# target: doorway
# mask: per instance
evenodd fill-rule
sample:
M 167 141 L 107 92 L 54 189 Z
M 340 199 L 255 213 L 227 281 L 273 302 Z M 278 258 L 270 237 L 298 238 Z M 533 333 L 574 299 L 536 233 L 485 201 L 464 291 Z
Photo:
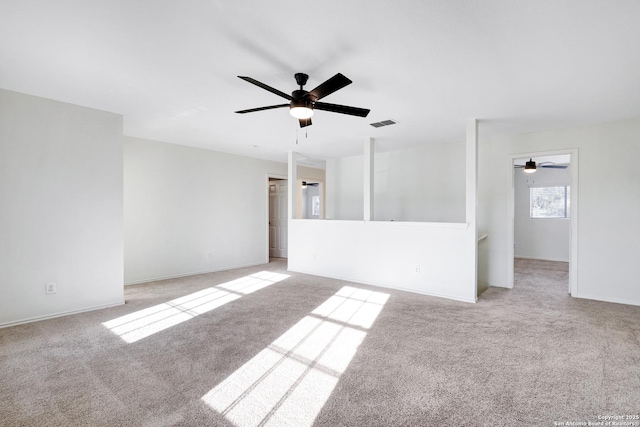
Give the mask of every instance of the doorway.
M 288 192 L 287 188 L 289 180 L 282 178 L 270 176 L 267 183 L 268 199 L 268 258 L 288 258 L 288 223 L 287 214 Z
M 510 287 L 514 286 L 516 275 L 516 268 L 531 264 L 542 265 L 552 268 L 568 268 L 567 292 L 573 296 L 577 296 L 577 229 L 578 207 L 578 155 L 577 150 L 525 153 L 511 156 L 509 164 L 511 171 L 511 188 L 509 200 L 509 217 L 511 222 L 508 245 L 508 259 Z
M 324 219 L 324 186 L 322 181 L 301 180 L 301 185 L 300 204 L 301 210 L 299 217 L 303 219 Z

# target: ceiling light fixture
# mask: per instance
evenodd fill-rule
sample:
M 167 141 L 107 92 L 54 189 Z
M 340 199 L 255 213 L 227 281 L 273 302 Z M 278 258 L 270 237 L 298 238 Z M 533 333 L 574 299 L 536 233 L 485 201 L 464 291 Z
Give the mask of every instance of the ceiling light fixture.
M 311 104 L 303 100 L 293 100 L 290 105 L 290 114 L 294 117 L 298 119 L 308 119 L 312 117 L 314 113 L 313 109 L 311 108 Z
M 298 119 L 307 119 L 312 117 L 313 115 L 313 111 L 311 108 L 305 107 L 291 107 L 290 112 L 290 114 L 294 117 Z
M 536 164 L 530 157 L 530 160 L 526 162 L 523 172 L 526 173 L 535 173 L 537 168 L 536 169 Z

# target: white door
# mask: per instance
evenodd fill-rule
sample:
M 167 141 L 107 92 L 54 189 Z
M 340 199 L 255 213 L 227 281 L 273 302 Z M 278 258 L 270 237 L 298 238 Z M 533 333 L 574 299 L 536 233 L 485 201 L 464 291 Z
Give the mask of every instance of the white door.
M 287 258 L 287 226 L 288 222 L 287 217 L 287 180 L 274 180 L 269 182 L 269 257 L 276 257 Z

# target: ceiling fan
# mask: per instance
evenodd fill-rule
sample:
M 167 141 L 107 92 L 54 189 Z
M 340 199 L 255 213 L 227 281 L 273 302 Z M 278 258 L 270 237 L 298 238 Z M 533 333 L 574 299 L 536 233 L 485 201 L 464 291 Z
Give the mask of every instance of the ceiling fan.
M 278 108 L 290 107 L 290 114 L 294 117 L 298 119 L 301 128 L 312 125 L 311 118 L 315 110 L 319 110 L 351 115 L 362 117 L 366 117 L 370 111 L 369 109 L 319 102 L 319 100 L 352 83 L 352 81 L 340 73 L 330 78 L 311 91 L 304 90 L 303 87 L 307 82 L 309 75 L 302 73 L 295 73 L 295 79 L 300 88 L 293 91 L 291 95 L 285 93 L 249 77 L 243 76 L 237 76 L 240 78 L 290 101 L 290 103 L 274 105 L 237 111 L 235 112 L 241 114 Z
M 533 173 L 537 171 L 537 167 L 546 168 L 560 169 L 564 169 L 568 168 L 569 164 L 556 164 L 553 162 L 541 162 L 537 164 L 531 159 L 524 164 L 526 165 L 514 165 L 514 168 L 524 168 L 524 173 Z

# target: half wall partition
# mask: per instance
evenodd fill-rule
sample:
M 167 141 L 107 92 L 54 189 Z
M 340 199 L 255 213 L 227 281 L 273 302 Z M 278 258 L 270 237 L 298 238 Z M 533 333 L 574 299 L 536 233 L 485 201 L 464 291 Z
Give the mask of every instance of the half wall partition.
M 363 143 L 363 155 L 327 162 L 326 170 L 327 190 L 326 220 L 314 221 L 300 219 L 292 212 L 289 221 L 289 270 L 403 290 L 475 303 L 477 296 L 477 235 L 475 215 L 476 202 L 477 120 L 469 120 L 465 144 L 451 144 L 414 151 L 396 152 L 375 152 L 375 142 L 369 138 Z M 298 171 L 295 166 L 297 154 L 292 152 L 289 157 L 289 172 L 294 174 Z M 290 206 L 296 206 L 296 200 L 290 200 Z

